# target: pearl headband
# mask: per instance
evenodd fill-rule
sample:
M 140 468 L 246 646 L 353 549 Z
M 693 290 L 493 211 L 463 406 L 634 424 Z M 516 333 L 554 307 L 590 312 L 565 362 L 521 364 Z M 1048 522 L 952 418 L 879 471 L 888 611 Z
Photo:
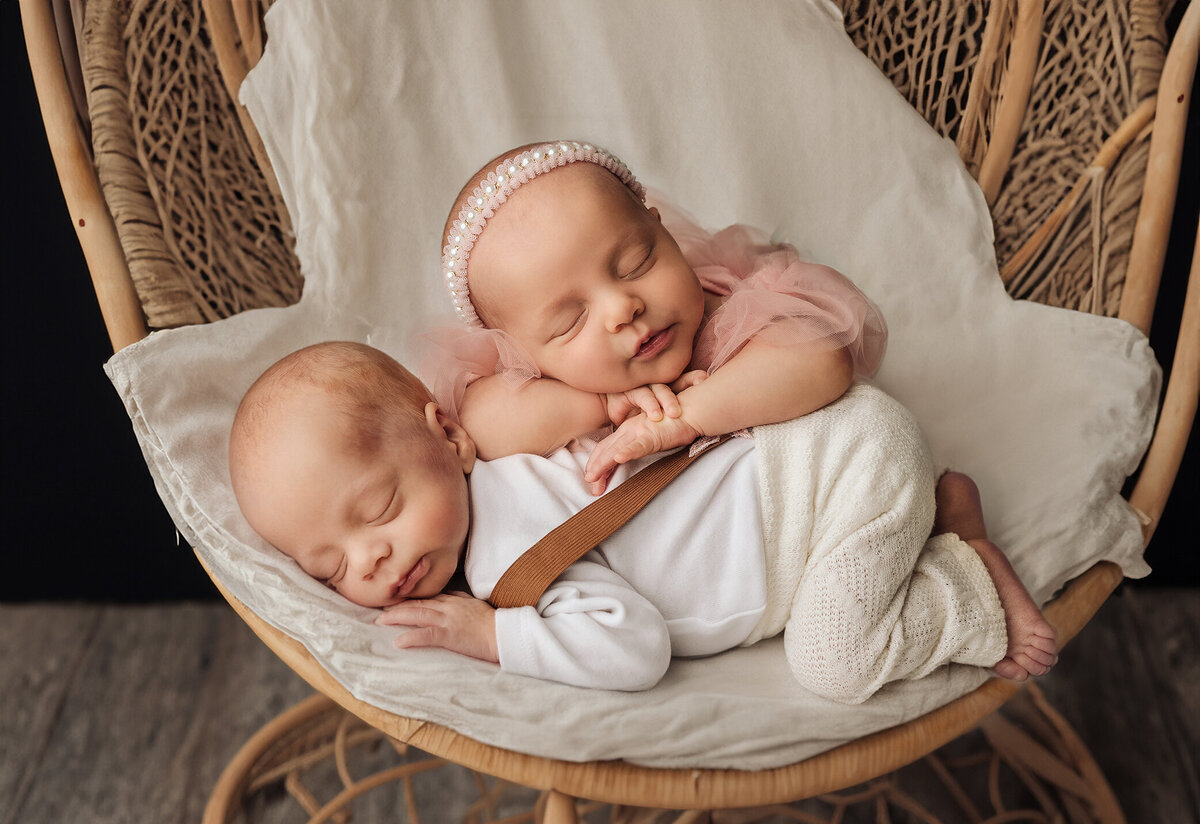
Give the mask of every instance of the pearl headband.
M 518 187 L 539 175 L 573 162 L 590 162 L 609 170 L 641 200 L 645 201 L 645 190 L 622 161 L 603 148 L 575 141 L 559 141 L 539 145 L 505 160 L 486 176 L 465 200 L 447 235 L 443 253 L 443 273 L 457 316 L 467 324 L 483 326 L 470 298 L 468 282 L 468 264 L 470 252 L 488 221 Z

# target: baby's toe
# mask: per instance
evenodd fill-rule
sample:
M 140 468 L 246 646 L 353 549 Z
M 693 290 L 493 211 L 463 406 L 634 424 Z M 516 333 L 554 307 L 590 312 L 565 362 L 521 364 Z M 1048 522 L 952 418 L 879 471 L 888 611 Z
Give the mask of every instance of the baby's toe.
M 992 671 L 998 676 L 1006 679 L 1018 681 L 1024 681 L 1028 676 L 1027 670 L 1019 665 L 1012 658 L 1005 658 L 992 667 Z
M 1052 659 L 1040 659 L 1027 652 L 1022 652 L 1013 656 L 1013 660 L 1017 665 L 1025 670 L 1029 675 L 1038 676 L 1043 675 L 1049 672 L 1054 662 Z
M 1024 651 L 1024 656 L 1036 663 L 1047 667 L 1048 668 L 1057 663 L 1058 656 L 1053 652 L 1048 651 L 1031 646 Z
M 1030 647 L 1051 655 L 1056 655 L 1058 651 L 1058 646 L 1056 636 L 1052 633 L 1049 635 L 1032 635 L 1029 642 Z

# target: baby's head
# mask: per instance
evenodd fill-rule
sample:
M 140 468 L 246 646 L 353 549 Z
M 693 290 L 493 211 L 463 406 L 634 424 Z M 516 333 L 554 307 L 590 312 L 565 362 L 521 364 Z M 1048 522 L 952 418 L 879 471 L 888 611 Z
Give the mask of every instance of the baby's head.
M 440 412 L 425 386 L 393 359 L 378 350 L 357 343 L 329 342 L 298 349 L 269 368 L 251 387 L 239 405 L 231 433 L 229 460 L 235 496 L 249 524 L 265 539 L 294 560 L 306 572 L 357 604 L 377 608 L 439 593 L 450 580 L 464 551 L 469 522 L 467 480 L 475 459 L 475 447 L 464 431 Z
M 699 280 L 660 221 L 658 211 L 643 204 L 643 189 L 617 158 L 588 144 L 562 142 L 518 147 L 487 163 L 462 189 L 446 222 L 443 268 L 457 310 L 466 322 L 506 331 L 524 347 L 544 375 L 591 392 L 619 392 L 650 383 L 670 383 L 688 368 L 694 339 L 704 314 L 704 296 Z

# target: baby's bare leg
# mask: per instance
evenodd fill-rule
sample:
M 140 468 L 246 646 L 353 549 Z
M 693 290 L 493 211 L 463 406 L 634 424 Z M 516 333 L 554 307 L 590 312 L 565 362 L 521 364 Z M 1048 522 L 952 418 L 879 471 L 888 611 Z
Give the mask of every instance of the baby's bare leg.
M 1044 675 L 1056 663 L 1058 647 L 1055 632 L 1027 591 L 1001 549 L 988 539 L 977 486 L 966 474 L 948 471 L 939 479 L 936 489 L 936 510 L 934 534 L 955 533 L 976 551 L 992 579 L 1005 614 L 1008 637 L 1006 657 L 992 667 L 995 675 L 1022 682 L 1031 675 Z

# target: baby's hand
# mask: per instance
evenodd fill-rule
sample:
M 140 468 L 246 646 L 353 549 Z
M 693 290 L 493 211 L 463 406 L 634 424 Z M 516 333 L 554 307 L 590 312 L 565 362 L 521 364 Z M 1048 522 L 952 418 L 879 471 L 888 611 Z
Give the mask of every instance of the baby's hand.
M 702 434 L 681 417 L 669 417 L 656 421 L 651 420 L 645 415 L 638 415 L 623 422 L 616 431 L 599 443 L 589 457 L 584 473 L 584 479 L 593 495 L 599 495 L 604 492 L 614 470 L 620 464 L 672 448 L 689 444 Z
M 378 625 L 412 627 L 398 637 L 394 641 L 396 648 L 440 647 L 454 652 L 498 664 L 494 609 L 488 603 L 463 592 L 448 592 L 426 599 L 412 599 L 387 608 L 375 621 Z
M 607 414 L 613 424 L 620 425 L 633 414 L 640 411 L 653 421 L 661 421 L 664 417 L 677 418 L 682 414 L 682 408 L 676 396 L 679 392 L 704 380 L 708 374 L 703 370 L 693 370 L 685 373 L 669 385 L 658 383 L 638 387 L 622 393 L 611 393 L 603 395 Z
M 632 415 L 641 412 L 654 421 L 660 421 L 664 417 L 678 417 L 681 413 L 681 407 L 675 394 L 670 387 L 665 384 L 658 383 L 641 386 L 621 393 L 610 393 L 602 395 L 609 418 L 613 424 L 620 425 Z

